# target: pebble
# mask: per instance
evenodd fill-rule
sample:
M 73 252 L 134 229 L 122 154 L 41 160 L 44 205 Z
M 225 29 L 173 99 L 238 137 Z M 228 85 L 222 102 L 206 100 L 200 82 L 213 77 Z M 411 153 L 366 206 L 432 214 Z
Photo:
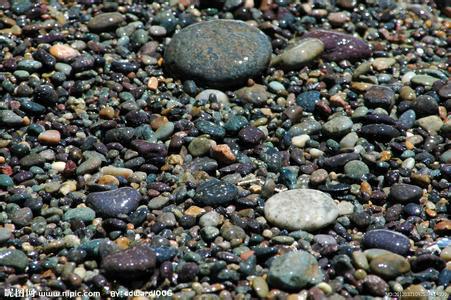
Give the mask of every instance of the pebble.
M 410 271 L 410 266 L 409 262 L 405 258 L 400 255 L 393 253 L 387 253 L 385 254 L 379 255 L 371 259 L 370 263 L 370 267 L 373 272 L 377 275 L 383 278 L 388 279 L 393 279 L 400 275 Z
M 412 202 L 416 202 L 420 199 L 423 194 L 423 190 L 419 187 L 414 185 L 408 184 L 395 184 L 391 186 L 390 191 L 390 197 L 394 200 L 403 203 Z
M 140 245 L 125 250 L 109 254 L 102 259 L 101 267 L 107 275 L 120 278 L 138 278 L 146 275 L 152 272 L 156 265 L 156 257 L 155 252 L 146 245 Z
M 339 116 L 334 118 L 333 118 L 327 122 L 323 125 L 323 130 L 327 135 L 336 137 L 337 136 L 342 136 L 348 133 L 351 129 L 353 125 L 352 119 L 346 116 Z
M 383 86 L 371 86 L 368 90 L 364 95 L 365 103 L 368 107 L 373 108 L 381 107 L 382 108 L 387 109 L 391 108 L 394 104 L 395 100 L 395 94 L 390 88 Z
M 236 199 L 238 195 L 238 190 L 236 186 L 230 183 L 226 182 L 216 179 L 212 179 L 200 184 L 197 188 L 195 196 L 195 201 L 203 205 L 212 205 L 210 206 L 226 205 Z
M 27 257 L 22 251 L 14 249 L 5 248 L 1 248 L 0 251 L 0 266 L 4 266 L 11 267 L 15 269 L 19 272 L 23 272 L 27 266 L 28 264 L 28 259 Z
M 46 144 L 53 145 L 58 144 L 61 140 L 61 135 L 59 131 L 55 130 L 47 130 L 39 134 L 38 139 L 39 142 Z
M 109 13 L 101 13 L 92 18 L 87 24 L 88 28 L 92 31 L 97 32 L 101 32 L 108 31 L 114 29 L 120 25 L 121 23 L 125 21 L 125 17 L 121 14 L 116 12 L 113 12 Z
M 279 68 L 286 70 L 298 70 L 300 69 L 314 60 L 323 53 L 324 49 L 324 45 L 322 41 L 318 39 L 312 38 L 307 38 L 302 40 L 301 40 L 288 47 L 280 54 L 272 59 L 271 64 Z
M 305 111 L 310 112 L 314 112 L 316 105 L 320 100 L 320 93 L 317 91 L 308 91 L 300 94 L 296 97 L 296 103 L 304 109 Z
M 91 222 L 95 217 L 95 211 L 90 208 L 86 207 L 80 207 L 76 208 L 70 209 L 64 213 L 63 220 L 66 221 L 76 220 L 80 220 L 84 222 Z
M 356 160 L 354 160 L 347 162 L 344 166 L 344 170 L 346 175 L 350 178 L 355 180 L 359 180 L 360 179 L 364 176 L 370 173 L 370 169 L 369 168 L 364 162 Z
M 56 60 L 61 61 L 67 62 L 72 60 L 80 55 L 80 52 L 76 49 L 75 49 L 68 45 L 64 44 L 57 44 L 50 47 L 49 52 Z
M 270 266 L 268 276 L 268 282 L 271 287 L 285 289 L 289 291 L 298 291 L 305 287 L 317 284 L 323 280 L 323 274 L 314 256 L 307 252 L 302 250 L 297 251 L 292 251 L 280 256 L 275 257 Z
M 366 58 L 371 56 L 372 52 L 368 44 L 361 39 L 354 37 L 350 35 L 337 32 L 333 31 L 323 30 L 316 30 L 305 33 L 302 38 L 316 38 L 322 41 L 325 47 L 322 57 L 328 60 L 333 61 L 340 61 L 344 60 L 355 61 Z
M 115 190 L 100 192 L 94 192 L 89 194 L 86 199 L 86 203 L 98 214 L 107 217 L 116 217 L 123 214 L 128 215 L 137 208 L 142 198 L 139 192 L 132 188 L 128 187 L 124 187 L 119 189 Z
M 187 27 L 179 32 L 173 37 L 164 54 L 166 68 L 170 74 L 178 77 L 191 79 L 208 86 L 217 87 L 229 87 L 244 82 L 249 78 L 259 76 L 267 67 L 271 58 L 272 48 L 268 38 L 261 31 L 242 22 L 229 20 L 216 20 L 194 24 Z
M 266 201 L 264 209 L 265 217 L 268 221 L 277 226 L 291 230 L 297 230 L 314 231 L 324 227 L 334 222 L 338 215 L 338 208 L 334 201 L 326 194 L 317 190 L 305 189 L 296 189 L 282 192 L 276 194 Z
M 395 253 L 401 255 L 406 255 L 409 251 L 410 247 L 410 243 L 408 238 L 404 235 L 400 233 L 394 231 L 383 229 L 375 229 L 377 230 L 372 230 L 365 233 L 362 240 L 362 244 L 365 248 L 369 249 L 374 248 L 384 249 Z

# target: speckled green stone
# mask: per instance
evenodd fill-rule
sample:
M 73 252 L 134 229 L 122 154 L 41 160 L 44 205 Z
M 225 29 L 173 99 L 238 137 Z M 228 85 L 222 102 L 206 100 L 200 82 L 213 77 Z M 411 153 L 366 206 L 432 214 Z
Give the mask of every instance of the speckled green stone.
M 175 35 L 167 47 L 164 56 L 166 69 L 170 75 L 184 79 L 194 80 L 200 84 L 215 87 L 229 87 L 242 85 L 249 78 L 258 77 L 267 67 L 271 57 L 272 47 L 268 37 L 258 29 L 241 21 L 229 20 L 213 20 L 215 21 L 202 22 L 186 27 Z

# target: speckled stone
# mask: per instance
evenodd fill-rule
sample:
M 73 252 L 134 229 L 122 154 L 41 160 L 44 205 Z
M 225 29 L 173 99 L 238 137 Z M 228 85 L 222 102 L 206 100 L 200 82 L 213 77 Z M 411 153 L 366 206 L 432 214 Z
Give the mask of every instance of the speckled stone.
M 125 214 L 127 215 L 133 211 L 137 208 L 141 199 L 141 194 L 133 188 L 128 187 L 124 187 L 116 190 L 101 192 L 90 193 L 86 199 L 86 203 L 98 214 L 108 217 L 116 217 L 121 214 Z
M 409 252 L 410 244 L 409 239 L 404 235 L 395 231 L 384 229 L 375 229 L 377 230 L 372 230 L 365 233 L 362 240 L 362 244 L 365 248 L 369 249 L 373 248 L 384 249 L 401 255 L 405 255 Z
M 313 231 L 324 227 L 334 222 L 338 215 L 338 208 L 334 201 L 326 194 L 320 191 L 309 189 L 295 189 L 278 193 L 274 195 L 266 201 L 264 211 L 266 219 L 271 223 L 277 226 L 291 230 L 300 230 Z
M 271 287 L 279 288 L 291 291 L 297 291 L 309 285 L 317 284 L 323 280 L 323 274 L 314 256 L 307 252 L 302 250 L 298 251 L 293 251 L 276 257 L 271 264 L 268 275 L 268 281 Z
M 102 261 L 101 268 L 109 275 L 113 277 L 126 278 L 134 278 L 142 276 L 152 272 L 156 264 L 156 256 L 154 252 L 150 247 L 143 245 L 110 254 L 104 257 Z
M 393 200 L 398 201 L 404 203 L 410 202 L 414 202 L 418 201 L 421 197 L 423 193 L 423 189 L 419 187 L 414 185 L 408 184 L 394 184 L 390 189 L 390 196 Z
M 112 12 L 110 13 L 102 13 L 97 15 L 90 20 L 87 25 L 88 25 L 89 30 L 98 32 L 110 30 L 115 28 L 126 19 L 125 18 L 122 14 L 116 12 Z
M 320 40 L 324 43 L 325 50 L 322 55 L 322 57 L 328 60 L 333 61 L 338 61 L 345 60 L 356 61 L 371 56 L 372 52 L 368 44 L 363 40 L 350 35 L 332 31 L 324 30 L 314 30 L 303 35 L 303 38 L 316 38 Z
M 196 190 L 195 201 L 196 201 L 204 205 L 225 205 L 229 203 L 235 199 L 238 195 L 238 190 L 236 186 L 232 184 L 213 178 L 199 185 Z
M 168 45 L 164 54 L 166 68 L 169 74 L 186 79 L 194 80 L 201 84 L 216 87 L 229 87 L 243 84 L 247 79 L 258 76 L 265 70 L 269 63 L 272 51 L 271 43 L 266 35 L 256 28 L 252 27 L 241 21 L 225 20 L 216 20 L 194 24 L 187 27 L 176 34 Z

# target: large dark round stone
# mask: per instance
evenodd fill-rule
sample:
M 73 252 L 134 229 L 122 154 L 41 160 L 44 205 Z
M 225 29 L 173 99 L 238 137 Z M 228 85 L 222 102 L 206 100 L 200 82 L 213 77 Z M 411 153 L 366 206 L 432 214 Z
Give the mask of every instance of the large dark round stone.
M 215 20 L 191 25 L 177 33 L 166 48 L 164 56 L 166 70 L 173 76 L 196 81 L 200 84 L 220 88 L 237 86 L 245 83 L 247 79 L 259 76 L 267 67 L 271 58 L 272 46 L 267 36 L 257 28 L 252 27 L 241 21 L 229 20 Z
M 119 189 L 108 191 L 90 193 L 86 199 L 86 203 L 98 214 L 107 217 L 116 217 L 121 214 L 128 215 L 137 208 L 142 197 L 140 193 L 134 189 L 129 187 L 124 187 Z

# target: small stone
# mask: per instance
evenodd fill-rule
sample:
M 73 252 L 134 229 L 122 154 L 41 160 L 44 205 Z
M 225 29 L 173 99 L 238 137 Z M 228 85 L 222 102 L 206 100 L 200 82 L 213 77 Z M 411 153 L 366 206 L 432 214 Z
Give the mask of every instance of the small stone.
M 305 134 L 297 136 L 296 136 L 291 139 L 292 144 L 296 146 L 296 147 L 303 148 L 305 147 L 306 143 L 310 140 L 310 136 Z
M 440 79 L 433 77 L 429 75 L 420 74 L 412 77 L 411 82 L 419 85 L 430 86 L 431 86 Z
M 235 94 L 238 99 L 243 102 L 253 104 L 259 106 L 263 105 L 270 97 L 270 93 L 267 91 L 267 87 L 265 85 L 255 84 L 249 87 L 244 87 L 240 89 L 235 91 Z
M 111 166 L 106 166 L 100 169 L 102 174 L 107 175 L 115 176 L 116 177 L 121 176 L 125 178 L 126 178 L 130 177 L 133 173 L 133 170 L 128 168 L 119 167 Z
M 195 137 L 190 143 L 188 146 L 188 150 L 192 156 L 202 156 L 208 153 L 213 146 L 217 144 L 212 140 L 205 137 Z
M 361 128 L 361 132 L 363 136 L 370 140 L 374 140 L 383 142 L 387 142 L 394 138 L 398 137 L 401 134 L 399 130 L 394 127 L 390 125 L 382 124 L 368 124 L 370 125 L 365 125 Z
M 425 300 L 429 299 L 429 291 L 424 288 L 421 284 L 414 284 L 416 285 L 411 285 L 404 289 L 401 295 L 401 300 Z
M 407 86 L 403 86 L 400 91 L 399 94 L 401 98 L 402 99 L 408 101 L 412 101 L 416 99 L 416 94 L 414 90 L 411 87 Z
M 238 195 L 238 190 L 236 186 L 230 183 L 225 182 L 217 179 L 211 179 L 201 184 L 200 184 L 196 190 L 195 200 L 204 205 L 210 205 L 215 206 L 222 205 L 226 205 L 236 199 Z
M 324 227 L 334 222 L 338 215 L 338 208 L 334 201 L 326 194 L 317 190 L 307 189 L 295 189 L 278 193 L 268 199 L 265 203 L 264 213 L 267 220 L 277 226 L 291 230 L 297 230 L 314 231 Z
M 358 160 L 354 160 L 345 164 L 344 169 L 345 173 L 348 177 L 353 179 L 356 180 L 360 179 L 365 175 L 370 173 L 369 167 L 363 162 Z
M 327 122 L 323 125 L 323 130 L 327 135 L 332 136 L 342 136 L 348 133 L 351 129 L 353 125 L 352 121 L 349 117 L 345 116 L 340 116 L 333 118 Z
M 437 132 L 439 132 L 443 125 L 444 124 L 440 117 L 435 115 L 431 115 L 431 116 L 424 117 L 417 120 L 417 124 L 425 130 L 429 132 L 431 134 L 437 134 Z
M 196 96 L 195 99 L 198 100 L 208 101 L 213 97 L 216 99 L 218 103 L 227 104 L 229 104 L 229 99 L 227 95 L 223 92 L 219 90 L 211 89 L 205 89 Z
M 291 70 L 298 70 L 309 63 L 314 60 L 321 55 L 324 50 L 324 44 L 319 39 L 311 38 L 306 38 L 292 45 L 287 47 L 282 53 L 277 56 L 271 61 L 271 65 L 281 68 L 288 71 Z
M 72 60 L 81 54 L 78 50 L 77 50 L 68 45 L 64 44 L 57 44 L 52 46 L 51 46 L 49 50 L 50 54 L 58 60 L 61 61 L 68 61 Z
M 413 103 L 413 108 L 417 115 L 420 116 L 436 115 L 438 112 L 439 106 L 437 102 L 433 97 L 426 95 L 422 95 L 416 98 L 416 99 Z
M 91 222 L 95 217 L 95 212 L 91 208 L 85 207 L 80 207 L 76 208 L 70 209 L 63 215 L 63 220 L 67 222 L 67 221 L 76 220 L 80 220 L 84 222 Z
M 108 276 L 127 279 L 128 278 L 136 278 L 144 276 L 152 272 L 156 265 L 156 257 L 155 252 L 146 245 L 141 245 L 121 251 L 109 254 L 102 259 L 101 268 L 105 271 Z
M 383 71 L 388 69 L 393 66 L 396 62 L 396 59 L 395 59 L 391 57 L 378 57 L 380 58 L 376 58 L 372 63 L 373 68 L 377 71 Z
M 394 231 L 383 229 L 375 229 L 377 230 L 372 230 L 365 233 L 362 240 L 362 244 L 366 249 L 375 248 L 383 249 L 402 255 L 406 255 L 409 251 L 410 247 L 410 243 L 408 238 L 402 234 Z
M 97 15 L 90 20 L 87 25 L 90 30 L 95 32 L 99 32 L 108 31 L 114 29 L 120 25 L 121 23 L 125 21 L 125 17 L 121 14 L 116 12 L 113 12 L 109 13 L 102 13 Z
M 271 58 L 272 48 L 268 37 L 258 29 L 240 21 L 230 20 L 215 20 L 193 24 L 183 29 L 173 36 L 164 53 L 165 64 L 169 73 L 176 76 L 192 80 L 205 85 L 217 87 L 227 87 L 241 85 L 248 79 L 260 75 L 267 67 Z
M 268 281 L 271 287 L 278 288 L 290 291 L 298 291 L 307 286 L 320 283 L 323 279 L 323 274 L 314 256 L 303 250 L 292 251 L 280 256 L 275 257 L 270 266 L 268 276 Z
M 322 41 L 325 47 L 324 54 L 323 52 L 322 57 L 328 60 L 333 61 L 340 61 L 344 60 L 355 61 L 362 59 L 367 58 L 371 56 L 372 52 L 368 44 L 363 40 L 350 35 L 332 31 L 322 30 L 314 30 L 304 34 L 303 38 L 316 38 Z
M 61 139 L 61 135 L 59 131 L 55 130 L 47 130 L 39 134 L 38 138 L 39 142 L 46 144 L 53 145 L 55 145 L 59 143 Z
M 123 214 L 127 215 L 133 211 L 137 208 L 142 198 L 139 192 L 132 188 L 128 187 L 124 187 L 119 189 L 110 191 L 89 193 L 86 199 L 86 203 L 93 208 L 96 213 L 108 217 L 116 217 L 119 215 Z
M 395 101 L 395 94 L 390 88 L 383 86 L 372 86 L 364 95 L 365 105 L 371 108 L 375 108 L 380 107 L 386 109 L 390 109 L 394 105 Z
M 266 298 L 269 292 L 269 288 L 267 283 L 266 282 L 262 277 L 258 276 L 252 280 L 252 286 L 254 290 L 258 297 L 262 298 Z
M 0 188 L 4 189 L 8 189 L 6 188 L 14 186 L 14 183 L 11 177 L 5 174 L 0 174 Z
M 23 125 L 23 118 L 17 115 L 17 114 L 10 110 L 0 110 L 0 124 L 6 125 L 8 127 L 14 127 Z
M 230 148 L 227 144 L 221 144 L 219 145 L 214 145 L 211 147 L 211 151 L 212 157 L 218 161 L 219 162 L 225 164 L 229 164 L 233 163 L 236 159 L 236 157 L 233 153 Z
M 309 112 L 314 112 L 316 104 L 320 101 L 320 93 L 317 91 L 305 91 L 307 92 L 300 93 L 296 98 L 296 103 L 306 111 Z
M 377 297 L 382 297 L 386 296 L 386 295 L 389 290 L 389 286 L 383 279 L 378 276 L 374 275 L 367 275 L 362 282 L 362 285 L 363 291 Z
M 408 184 L 395 184 L 390 188 L 390 192 L 389 196 L 394 200 L 403 203 L 414 202 L 416 202 L 420 199 L 423 194 L 423 190 L 419 187 L 414 185 Z
M 409 262 L 405 258 L 400 255 L 393 253 L 387 253 L 389 254 L 384 254 L 374 257 L 370 262 L 370 267 L 372 271 L 377 275 L 387 279 L 393 279 L 400 275 L 410 271 L 410 267 Z
M 245 144 L 252 145 L 256 145 L 263 141 L 265 138 L 265 134 L 259 129 L 251 126 L 247 126 L 239 131 L 238 136 L 243 143 Z
M 22 272 L 24 271 L 28 264 L 28 259 L 27 257 L 22 251 L 14 249 L 1 248 L 0 251 L 0 266 L 4 266 L 11 267 L 15 268 L 17 271 Z

